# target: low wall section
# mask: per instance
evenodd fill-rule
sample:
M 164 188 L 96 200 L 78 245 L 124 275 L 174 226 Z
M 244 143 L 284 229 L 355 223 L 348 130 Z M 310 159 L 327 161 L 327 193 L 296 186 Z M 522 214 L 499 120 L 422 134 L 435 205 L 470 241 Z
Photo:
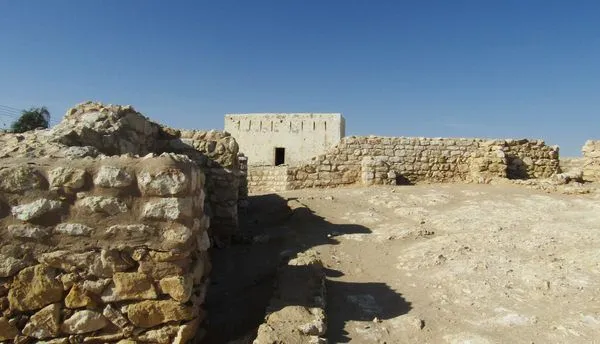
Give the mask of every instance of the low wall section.
M 495 178 L 511 178 L 515 179 L 538 178 L 546 178 L 558 172 L 558 148 L 547 146 L 542 140 L 493 140 L 454 138 L 371 137 L 345 137 L 334 147 L 324 154 L 314 158 L 311 162 L 300 166 L 286 167 L 287 172 L 266 167 L 251 167 L 249 172 L 250 190 L 254 192 L 254 187 L 259 185 L 262 190 L 272 188 L 278 190 L 317 187 L 333 187 L 356 184 L 401 184 L 431 182 L 487 182 Z M 287 175 L 285 185 L 282 180 L 284 174 Z M 281 177 L 275 180 L 273 174 Z
M 139 342 L 162 343 L 185 343 L 191 340 L 204 316 L 201 308 L 210 268 L 207 252 L 210 243 L 207 235 L 208 219 L 203 210 L 205 178 L 198 166 L 186 156 L 170 154 L 140 158 L 116 156 L 99 159 L 39 159 L 34 162 L 21 159 L 3 159 L 0 179 L 0 343 L 128 343 Z

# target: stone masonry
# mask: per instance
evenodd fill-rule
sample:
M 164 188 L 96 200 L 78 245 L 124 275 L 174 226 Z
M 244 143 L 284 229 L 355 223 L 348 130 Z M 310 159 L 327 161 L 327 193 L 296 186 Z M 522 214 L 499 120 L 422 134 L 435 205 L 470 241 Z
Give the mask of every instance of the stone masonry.
M 296 166 L 286 167 L 285 171 L 262 168 L 250 168 L 248 179 L 252 192 L 273 191 L 317 187 L 334 187 L 357 184 L 367 185 L 380 184 L 406 184 L 428 182 L 471 182 L 486 183 L 497 178 L 521 179 L 550 177 L 559 171 L 558 147 L 545 145 L 542 140 L 501 140 L 399 137 L 346 137 L 324 154 L 317 156 L 309 163 Z
M 227 243 L 236 232 L 238 223 L 238 198 L 247 194 L 247 190 L 240 188 L 246 175 L 239 170 L 238 144 L 229 134 L 216 131 L 176 130 L 152 122 L 131 107 L 87 102 L 70 109 L 61 123 L 51 129 L 0 135 L 0 286 L 0 343 L 187 343 L 193 338 L 204 318 L 202 307 L 211 267 L 207 252 L 212 242 Z
M 159 156 L 151 154 L 137 159 L 125 155 L 108 157 L 76 159 L 3 159 L 0 184 L 0 343 L 126 343 L 140 342 L 163 343 L 186 343 L 193 337 L 204 316 L 202 309 L 210 266 L 207 251 L 210 245 L 207 231 L 208 217 L 203 213 L 205 177 L 198 165 L 186 156 L 166 153 Z
M 99 103 L 87 102 L 78 105 L 68 111 L 61 123 L 49 130 L 40 130 L 18 134 L 0 134 L 0 158 L 23 157 L 33 159 L 41 157 L 66 158 L 78 158 L 128 154 L 135 156 L 142 156 L 151 153 L 173 152 L 189 156 L 206 174 L 207 201 L 206 211 L 211 217 L 210 234 L 219 241 L 227 242 L 237 229 L 237 203 L 240 173 L 238 162 L 238 145 L 231 135 L 218 131 L 178 130 L 162 126 L 149 120 L 130 106 L 106 105 Z

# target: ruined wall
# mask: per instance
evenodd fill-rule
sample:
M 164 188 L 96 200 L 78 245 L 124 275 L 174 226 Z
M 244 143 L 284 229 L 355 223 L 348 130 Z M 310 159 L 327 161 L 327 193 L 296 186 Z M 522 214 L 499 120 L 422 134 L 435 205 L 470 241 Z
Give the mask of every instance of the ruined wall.
M 206 176 L 206 187 L 207 197 L 206 211 L 211 218 L 210 232 L 219 243 L 227 244 L 238 228 L 238 201 L 240 193 L 245 193 L 239 189 L 246 183 L 242 180 L 247 176 L 239 169 L 238 144 L 230 134 L 213 130 L 209 131 L 193 130 L 179 130 L 169 129 L 170 137 L 163 142 L 162 151 L 173 152 L 187 155 L 200 167 Z
M 130 106 L 108 105 L 92 102 L 86 102 L 69 109 L 62 122 L 52 129 L 33 131 L 21 134 L 0 134 L 0 158 L 21 157 L 34 159 L 42 157 L 59 158 L 78 158 L 128 154 L 135 156 L 143 156 L 150 153 L 174 152 L 187 155 L 205 172 L 207 197 L 206 212 L 211 216 L 210 233 L 219 242 L 227 242 L 237 229 L 238 221 L 237 208 L 239 187 L 241 178 L 237 158 L 238 146 L 235 140 L 229 134 L 217 131 L 177 130 L 154 123 Z
M 600 181 L 600 140 L 588 140 L 582 148 L 583 158 L 583 162 L 582 166 L 583 172 L 583 179 L 590 181 Z
M 275 147 L 285 148 L 285 155 L 284 164 L 295 164 L 306 161 L 315 156 L 323 153 L 337 143 L 345 134 L 345 122 L 341 114 L 320 114 L 316 113 L 302 114 L 269 114 L 230 114 L 225 116 L 224 130 L 233 135 L 239 144 L 242 152 L 247 155 L 249 164 L 255 166 L 260 165 L 275 166 Z
M 316 187 L 335 187 L 360 183 L 365 185 L 378 184 L 404 184 L 428 182 L 488 182 L 495 178 L 543 178 L 551 176 L 558 171 L 558 148 L 546 146 L 542 140 L 492 140 L 455 138 L 371 137 L 346 137 L 326 153 L 315 157 L 311 163 L 287 168 L 288 182 L 284 189 L 294 189 Z M 261 188 L 268 189 L 268 179 L 260 176 L 273 174 L 266 169 L 261 169 L 255 176 L 255 170 L 250 170 L 249 177 L 252 192 L 252 180 L 257 178 L 262 181 Z M 281 189 L 281 180 L 277 180 L 277 187 Z
M 129 156 L 39 159 L 3 158 L 0 177 L 0 341 L 7 343 L 102 343 L 115 342 L 186 343 L 192 338 L 204 316 L 201 307 L 204 298 L 210 266 L 206 250 L 210 245 L 207 234 L 208 218 L 203 212 L 205 178 L 198 165 L 184 155 L 164 154 L 159 157 L 151 154 L 140 159 Z

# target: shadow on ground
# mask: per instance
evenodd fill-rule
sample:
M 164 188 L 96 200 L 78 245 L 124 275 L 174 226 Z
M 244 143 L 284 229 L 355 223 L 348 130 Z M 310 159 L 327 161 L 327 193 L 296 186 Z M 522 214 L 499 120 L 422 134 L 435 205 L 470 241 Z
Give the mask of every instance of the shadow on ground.
M 287 261 L 298 253 L 317 246 L 339 244 L 336 236 L 348 234 L 366 234 L 372 231 L 365 226 L 351 224 L 333 224 L 315 214 L 297 199 L 285 199 L 277 194 L 250 196 L 249 206 L 245 213 L 240 215 L 240 228 L 243 235 L 235 240 L 233 245 L 222 249 L 211 249 L 211 257 L 213 266 L 210 285 L 207 296 L 206 309 L 208 313 L 207 334 L 202 343 L 216 344 L 227 343 L 252 343 L 258 327 L 263 321 L 277 282 L 283 271 L 289 276 L 289 284 L 302 283 L 303 270 L 286 266 Z M 326 269 L 328 336 L 332 343 L 349 341 L 343 325 L 348 321 L 371 321 L 375 317 L 386 319 L 406 313 L 411 307 L 400 295 L 383 283 L 353 283 L 331 280 L 343 274 L 334 270 Z M 296 303 L 303 303 L 305 298 L 298 298 Z

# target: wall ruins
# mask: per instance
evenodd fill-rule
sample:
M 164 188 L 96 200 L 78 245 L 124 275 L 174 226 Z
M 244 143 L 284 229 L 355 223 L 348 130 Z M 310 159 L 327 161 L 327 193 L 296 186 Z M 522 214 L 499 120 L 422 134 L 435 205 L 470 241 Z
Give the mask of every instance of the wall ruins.
M 297 166 L 287 166 L 286 171 L 273 169 L 250 167 L 249 178 L 250 187 L 253 192 L 286 190 L 315 187 L 333 187 L 357 184 L 367 185 L 380 184 L 406 184 L 428 182 L 476 182 L 485 183 L 496 178 L 525 179 L 530 178 L 548 178 L 559 171 L 558 147 L 547 146 L 542 140 L 500 140 L 398 137 L 371 137 L 346 137 L 326 153 L 316 157 L 309 163 Z
M 588 140 L 582 148 L 583 159 L 582 160 L 582 170 L 584 179 L 590 181 L 600 181 L 600 140 Z
M 170 154 L 155 156 L 151 154 L 142 158 L 123 156 L 77 159 L 4 159 L 0 183 L 0 308 L 0 341 L 26 343 L 26 339 L 52 341 L 52 343 L 99 342 L 116 342 L 129 339 L 159 343 L 184 343 L 193 337 L 204 315 L 200 307 L 203 302 L 210 266 L 207 252 L 210 242 L 207 234 L 208 218 L 204 214 L 204 175 L 197 165 L 186 156 Z
M 218 242 L 226 242 L 235 234 L 238 218 L 237 208 L 243 174 L 239 168 L 237 143 L 229 134 L 215 131 L 180 131 L 158 125 L 128 106 L 114 106 L 88 102 L 69 110 L 63 121 L 52 129 L 0 135 L 0 300 L 0 342 L 13 343 L 45 342 L 52 343 L 123 343 L 140 342 L 163 343 L 186 343 L 193 337 L 204 316 L 202 309 L 210 266 L 207 251 L 211 244 L 209 234 Z

